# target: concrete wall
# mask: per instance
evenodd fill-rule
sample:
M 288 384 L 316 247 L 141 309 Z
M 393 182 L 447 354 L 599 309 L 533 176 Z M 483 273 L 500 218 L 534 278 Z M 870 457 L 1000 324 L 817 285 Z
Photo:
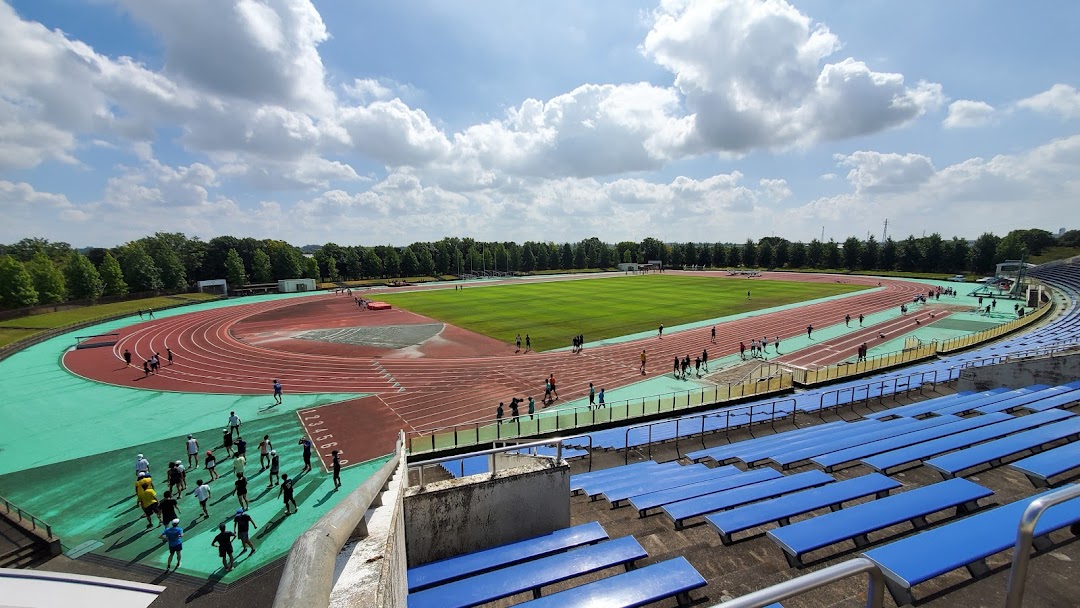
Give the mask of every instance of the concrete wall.
M 549 533 L 570 526 L 569 469 L 565 462 L 555 465 L 551 460 L 508 455 L 499 459 L 500 467 L 516 460 L 520 463 L 516 468 L 429 484 L 423 488 L 413 487 L 406 489 L 404 498 L 405 540 L 408 551 L 408 566 L 412 567 L 433 561 Z
M 983 391 L 1001 387 L 1015 389 L 1037 384 L 1046 384 L 1052 386 L 1062 384 L 1080 379 L 1080 354 L 1067 354 L 1020 360 L 996 365 L 967 369 L 962 371 L 956 390 L 966 390 Z

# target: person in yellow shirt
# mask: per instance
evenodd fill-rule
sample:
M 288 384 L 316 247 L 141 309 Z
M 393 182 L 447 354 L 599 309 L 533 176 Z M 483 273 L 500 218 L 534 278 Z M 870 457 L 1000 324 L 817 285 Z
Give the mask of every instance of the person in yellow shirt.
M 153 519 L 156 514 L 160 526 L 164 525 L 161 516 L 156 493 L 149 477 L 144 477 L 136 482 L 136 492 L 137 504 L 143 511 L 148 523 L 147 528 L 154 528 Z

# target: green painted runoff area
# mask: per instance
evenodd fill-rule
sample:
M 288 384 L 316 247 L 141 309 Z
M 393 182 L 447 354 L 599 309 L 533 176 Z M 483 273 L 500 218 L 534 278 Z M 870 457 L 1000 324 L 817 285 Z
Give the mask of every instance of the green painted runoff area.
M 523 283 L 462 290 L 426 290 L 380 295 L 379 299 L 396 306 L 506 342 L 513 342 L 517 334 L 530 334 L 534 350 L 544 351 L 566 346 L 571 335 L 582 333 L 589 343 L 656 329 L 655 319 L 665 319 L 664 324 L 672 327 L 714 318 L 718 309 L 732 315 L 868 289 L 866 286 L 843 283 L 815 283 L 784 281 L 751 281 L 726 277 L 679 276 L 672 274 L 652 274 L 588 280 Z
M 300 513 L 285 517 L 276 488 L 265 492 L 267 472 L 259 472 L 258 441 L 268 433 L 280 455 L 281 471 L 294 476 L 302 467 L 302 450 L 297 441 L 304 434 L 294 410 L 360 397 L 356 394 L 289 394 L 281 406 L 272 407 L 271 395 L 193 394 L 142 390 L 99 383 L 71 374 L 60 364 L 63 353 L 74 345 L 74 336 L 106 333 L 138 321 L 136 316 L 76 330 L 20 351 L 0 363 L 6 397 L 0 405 L 0 495 L 52 525 L 67 551 L 88 542 L 101 543 L 92 552 L 128 563 L 164 568 L 169 551 L 158 537 L 163 528 L 148 528 L 134 500 L 134 466 L 137 453 L 149 458 L 159 501 L 169 487 L 163 474 L 170 459 L 187 462 L 185 444 L 188 433 L 199 439 L 201 458 L 209 448 L 218 456 L 220 480 L 211 482 L 210 518 L 191 523 L 200 512 L 197 500 L 190 495 L 198 478 L 210 479 L 205 469 L 193 469 L 188 474 L 188 491 L 180 498 L 181 524 L 185 529 L 182 574 L 233 581 L 284 555 L 296 537 L 385 462 L 385 458 L 342 470 L 343 489 L 334 493 L 332 479 L 315 461 L 315 470 L 300 476 L 294 492 Z M 220 522 L 228 524 L 238 505 L 234 495 L 232 463 L 220 446 L 230 410 L 242 418 L 242 433 L 248 441 L 251 515 L 258 527 L 251 535 L 258 552 L 237 562 L 237 568 L 225 575 L 216 548 L 209 546 Z M 155 313 L 158 319 L 208 309 L 311 294 L 253 297 L 201 304 Z M 234 554 L 242 548 L 237 541 Z

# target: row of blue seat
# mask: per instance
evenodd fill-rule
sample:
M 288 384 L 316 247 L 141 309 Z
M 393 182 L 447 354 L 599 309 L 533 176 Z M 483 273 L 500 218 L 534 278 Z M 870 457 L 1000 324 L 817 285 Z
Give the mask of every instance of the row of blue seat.
M 446 608 L 475 606 L 531 591 L 534 597 L 531 606 L 599 605 L 630 608 L 676 596 L 681 604 L 688 603 L 690 591 L 707 585 L 704 579 L 684 558 L 679 557 L 636 569 L 635 562 L 646 557 L 647 553 L 637 540 L 629 536 L 611 540 L 598 522 L 591 522 L 538 537 L 430 563 L 409 569 L 407 575 L 409 590 L 407 601 L 410 608 Z M 622 566 L 626 572 L 543 597 L 540 593 L 544 587 L 584 575 Z

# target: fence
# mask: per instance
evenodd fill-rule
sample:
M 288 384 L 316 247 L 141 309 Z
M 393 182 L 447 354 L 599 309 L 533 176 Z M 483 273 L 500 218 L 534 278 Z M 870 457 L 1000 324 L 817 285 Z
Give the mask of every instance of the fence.
M 51 526 L 38 518 L 20 508 L 4 498 L 0 497 L 0 502 L 9 518 L 14 514 L 18 522 L 28 522 L 32 530 L 39 530 L 43 531 L 48 539 L 54 538 L 52 531 Z
M 792 371 L 795 384 L 802 386 L 811 386 L 824 383 L 832 382 L 853 376 L 857 376 L 881 370 L 905 365 L 918 361 L 934 357 L 938 351 L 936 342 L 917 347 L 870 357 L 862 361 L 844 362 L 818 369 L 798 369 Z
M 498 423 L 483 422 L 410 432 L 408 442 L 410 455 L 484 444 L 507 439 L 568 431 L 676 412 L 723 402 L 764 395 L 792 389 L 791 375 L 785 375 L 754 381 L 716 386 L 607 403 L 602 409 L 583 406 L 538 413 L 533 416 L 527 414 Z
M 1039 307 L 1032 312 L 1012 321 L 975 333 L 943 341 L 938 346 L 938 353 L 946 354 L 968 348 L 977 344 L 988 341 L 1020 329 L 1041 319 L 1052 309 L 1052 305 L 1041 302 Z

